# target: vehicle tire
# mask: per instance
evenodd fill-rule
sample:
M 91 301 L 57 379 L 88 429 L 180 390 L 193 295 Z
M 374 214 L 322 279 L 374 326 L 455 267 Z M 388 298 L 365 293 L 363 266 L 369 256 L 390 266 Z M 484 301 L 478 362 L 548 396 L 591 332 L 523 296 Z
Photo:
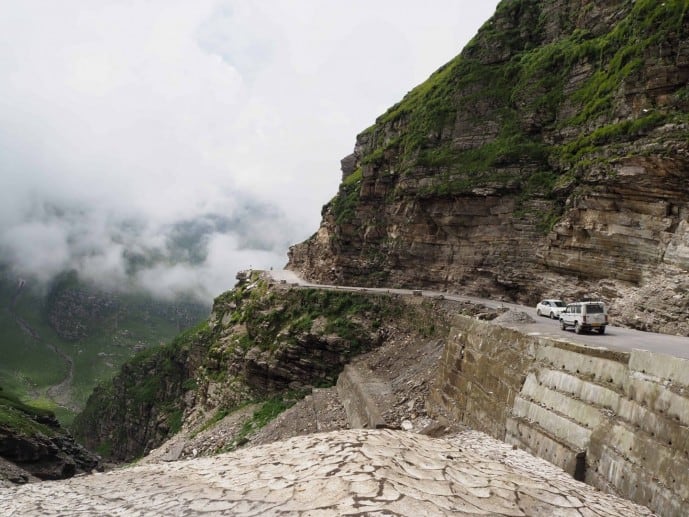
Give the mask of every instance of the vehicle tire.
M 606 327 L 604 326 L 600 326 L 602 327 L 599 327 L 598 331 L 601 335 L 605 333 L 605 331 Z
M 582 328 L 579 322 L 575 322 L 574 330 L 576 334 L 581 334 L 582 332 Z
M 560 326 L 561 330 L 566 330 L 566 326 L 563 320 L 561 318 L 560 321 Z
M 542 315 L 540 309 L 537 309 L 537 315 L 540 317 Z

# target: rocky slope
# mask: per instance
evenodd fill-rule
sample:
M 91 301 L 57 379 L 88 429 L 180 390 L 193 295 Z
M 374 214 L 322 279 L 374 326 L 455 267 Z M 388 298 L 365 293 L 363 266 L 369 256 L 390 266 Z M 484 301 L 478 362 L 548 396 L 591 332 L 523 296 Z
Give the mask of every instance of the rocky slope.
M 99 459 L 76 443 L 72 437 L 60 426 L 52 412 L 32 407 L 20 402 L 18 398 L 0 388 L 0 486 L 9 483 L 24 483 L 40 479 L 62 479 L 70 477 L 79 472 L 90 472 L 98 466 Z
M 313 387 L 333 385 L 344 365 L 356 355 L 381 345 L 400 327 L 426 324 L 408 316 L 411 310 L 392 296 L 367 296 L 355 293 L 292 288 L 288 285 L 273 283 L 267 276 L 240 274 L 237 286 L 216 299 L 210 319 L 175 339 L 170 345 L 145 351 L 124 365 L 116 377 L 95 390 L 85 409 L 74 421 L 73 432 L 86 445 L 109 459 L 126 461 L 143 455 L 183 428 L 197 434 L 250 403 L 255 405 L 248 415 L 253 422 L 240 421 L 243 431 L 228 435 L 224 448 L 231 449 L 243 443 L 252 426 L 259 427 L 311 391 Z
M 445 322 L 450 320 L 446 313 L 488 316 L 490 311 L 484 307 L 466 303 L 444 302 L 402 298 L 403 302 L 412 306 L 405 307 L 399 317 L 386 326 L 386 338 L 379 346 L 352 359 L 347 368 L 355 368 L 366 381 L 373 381 L 385 387 L 381 411 L 385 427 L 436 435 L 459 430 L 461 426 L 445 417 L 441 408 L 427 408 L 428 396 L 437 376 L 446 332 Z M 214 418 L 197 426 L 188 421 L 178 433 L 140 460 L 138 464 L 208 456 L 237 447 L 250 447 L 315 433 L 350 429 L 350 421 L 341 397 L 340 380 L 336 386 L 313 388 L 306 396 L 279 414 L 267 415 L 275 419 L 261 419 L 261 414 L 265 413 L 260 404 L 251 404 L 229 411 L 216 423 Z
M 689 85 L 689 1 L 658 2 L 650 0 L 569 1 L 503 0 L 492 17 L 459 56 L 441 68 L 357 136 L 353 154 L 342 160 L 342 182 L 335 198 L 323 207 L 321 227 L 309 240 L 292 248 L 288 267 L 315 281 L 338 284 L 425 287 L 503 297 L 533 304 L 544 295 L 571 299 L 587 296 L 608 300 L 616 323 L 654 331 L 689 334 L 689 274 Z

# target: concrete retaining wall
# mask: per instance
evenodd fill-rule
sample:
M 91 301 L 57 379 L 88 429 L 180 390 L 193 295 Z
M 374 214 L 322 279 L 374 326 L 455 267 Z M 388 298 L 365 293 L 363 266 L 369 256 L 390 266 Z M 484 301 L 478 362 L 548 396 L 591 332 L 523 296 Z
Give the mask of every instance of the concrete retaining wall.
M 375 377 L 371 372 L 361 372 L 358 366 L 354 364 L 347 364 L 338 378 L 337 385 L 338 395 L 345 409 L 349 423 L 351 428 L 366 428 L 373 429 L 386 427 L 386 423 L 381 413 L 380 407 L 386 407 L 385 403 L 379 403 L 391 395 L 389 386 Z
M 430 402 L 470 426 L 524 449 L 561 467 L 575 477 L 601 489 L 643 504 L 663 516 L 689 516 L 689 361 L 644 351 L 624 353 L 586 347 L 563 341 L 522 334 L 515 330 L 457 315 L 448 337 L 436 388 Z

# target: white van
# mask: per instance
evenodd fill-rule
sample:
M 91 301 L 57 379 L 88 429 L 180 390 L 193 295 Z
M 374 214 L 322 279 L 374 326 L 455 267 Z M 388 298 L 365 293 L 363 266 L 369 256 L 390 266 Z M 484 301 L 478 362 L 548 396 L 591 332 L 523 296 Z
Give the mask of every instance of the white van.
M 604 303 L 600 301 L 590 301 L 586 302 L 579 302 L 568 304 L 566 308 L 560 315 L 560 324 L 562 331 L 569 327 L 573 327 L 575 332 L 579 334 L 583 331 L 587 331 L 595 329 L 601 334 L 604 334 L 608 319 L 607 311 Z

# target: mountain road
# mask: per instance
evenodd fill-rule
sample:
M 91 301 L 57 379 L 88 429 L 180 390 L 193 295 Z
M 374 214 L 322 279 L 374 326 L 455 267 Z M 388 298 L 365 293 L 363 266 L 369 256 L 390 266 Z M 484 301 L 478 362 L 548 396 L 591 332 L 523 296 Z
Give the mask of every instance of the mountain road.
M 617 351 L 627 352 L 637 349 L 689 359 L 689 337 L 645 332 L 627 328 L 608 325 L 605 334 L 576 334 L 571 330 L 560 330 L 559 321 L 536 315 L 536 308 L 501 301 L 436 291 L 408 289 L 326 285 L 307 282 L 291 270 L 273 270 L 268 272 L 274 280 L 302 287 L 360 292 L 370 292 L 439 298 L 462 302 L 462 301 L 481 304 L 494 309 L 506 308 L 512 310 L 526 313 L 536 322 L 532 323 L 515 323 L 508 325 L 532 336 L 539 336 Z

